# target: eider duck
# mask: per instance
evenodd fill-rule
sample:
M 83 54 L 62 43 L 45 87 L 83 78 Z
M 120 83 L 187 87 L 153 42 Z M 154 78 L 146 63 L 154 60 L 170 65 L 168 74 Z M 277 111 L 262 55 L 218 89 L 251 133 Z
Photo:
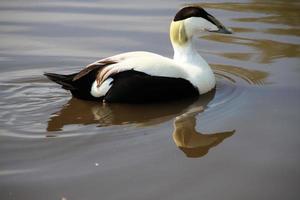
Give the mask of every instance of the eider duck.
M 104 102 L 145 103 L 171 100 L 197 96 L 208 92 L 214 89 L 216 84 L 215 78 L 212 70 L 208 64 L 199 54 L 194 46 L 194 38 L 198 37 L 205 32 L 209 32 L 230 34 L 231 32 L 214 17 L 198 6 L 187 6 L 178 11 L 170 25 L 170 38 L 174 51 L 174 55 L 173 59 L 162 56 L 154 53 L 141 51 L 129 52 L 102 59 L 88 65 L 82 70 L 77 73 L 65 75 L 50 73 L 43 74 L 51 80 L 61 85 L 63 89 L 69 90 L 74 97 L 87 100 L 96 100 Z

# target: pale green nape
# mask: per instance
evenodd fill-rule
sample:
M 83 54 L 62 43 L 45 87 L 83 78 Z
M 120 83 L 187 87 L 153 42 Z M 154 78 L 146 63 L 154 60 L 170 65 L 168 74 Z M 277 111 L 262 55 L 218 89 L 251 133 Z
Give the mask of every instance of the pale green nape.
M 170 38 L 172 43 L 174 44 L 181 45 L 181 46 L 187 43 L 188 39 L 185 28 L 184 23 L 183 21 L 176 21 L 175 23 L 173 20 L 170 26 Z

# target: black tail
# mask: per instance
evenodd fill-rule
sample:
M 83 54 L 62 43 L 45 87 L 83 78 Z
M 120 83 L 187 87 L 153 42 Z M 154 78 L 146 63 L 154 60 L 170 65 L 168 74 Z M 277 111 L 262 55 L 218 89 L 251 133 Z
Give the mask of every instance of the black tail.
M 92 73 L 77 80 L 73 80 L 73 79 L 77 74 L 77 73 L 66 75 L 57 74 L 53 73 L 44 73 L 45 76 L 56 83 L 62 86 L 63 89 L 69 90 L 72 94 L 74 96 L 81 99 L 90 100 L 99 100 L 99 98 L 97 98 L 93 97 L 90 93 L 90 89 L 95 79 L 96 73 Z
M 57 83 L 63 86 L 61 87 L 67 90 L 74 90 L 75 88 L 73 80 L 74 76 L 76 76 L 77 73 L 68 75 L 64 75 L 52 73 L 44 73 L 45 76 L 56 83 Z

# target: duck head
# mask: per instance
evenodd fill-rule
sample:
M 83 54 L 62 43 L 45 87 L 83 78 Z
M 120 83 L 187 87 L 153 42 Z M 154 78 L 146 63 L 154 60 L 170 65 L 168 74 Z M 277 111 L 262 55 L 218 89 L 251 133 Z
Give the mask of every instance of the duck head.
M 189 41 L 194 36 L 198 37 L 208 32 L 228 34 L 231 34 L 231 31 L 229 30 L 220 22 L 214 17 L 208 13 L 202 8 L 198 6 L 189 6 L 185 7 L 178 11 L 173 20 L 170 27 L 170 38 L 173 44 L 183 45 Z

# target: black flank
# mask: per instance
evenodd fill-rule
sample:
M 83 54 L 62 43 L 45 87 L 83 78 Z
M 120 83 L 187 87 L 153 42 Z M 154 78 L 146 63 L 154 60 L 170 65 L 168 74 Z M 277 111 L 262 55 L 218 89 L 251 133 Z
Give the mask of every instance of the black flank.
M 112 76 L 113 79 L 112 86 L 104 98 L 106 102 L 114 102 L 137 103 L 150 103 L 162 101 L 170 101 L 190 97 L 194 97 L 199 95 L 198 90 L 188 81 L 184 79 L 180 78 L 161 77 L 157 76 L 152 76 L 142 72 L 138 72 L 133 70 L 117 73 L 116 75 Z
M 74 78 L 78 73 L 67 75 L 63 75 L 51 73 L 44 73 L 51 80 L 61 85 L 65 89 L 70 91 L 73 96 L 80 99 L 102 101 L 103 99 L 107 102 L 137 103 L 153 103 L 165 101 L 172 101 L 192 97 L 197 97 L 199 94 L 198 90 L 187 80 L 179 78 L 152 76 L 145 73 L 132 70 L 121 72 L 112 76 L 113 79 L 112 86 L 104 98 L 102 97 L 98 98 L 94 97 L 90 94 L 91 87 L 96 78 L 97 70 L 93 71 L 75 81 Z

